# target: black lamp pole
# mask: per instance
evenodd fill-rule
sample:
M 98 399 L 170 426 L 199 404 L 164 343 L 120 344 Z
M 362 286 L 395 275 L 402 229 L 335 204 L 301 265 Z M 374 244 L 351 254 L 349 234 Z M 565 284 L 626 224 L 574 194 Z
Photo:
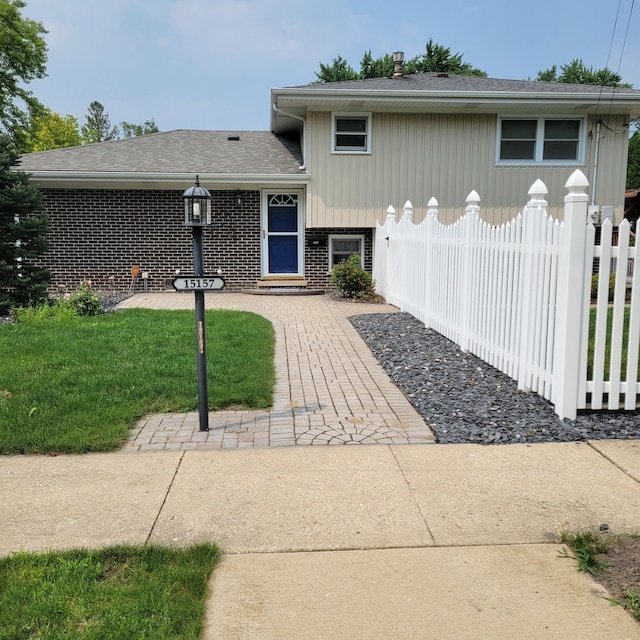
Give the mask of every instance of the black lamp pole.
M 200 186 L 197 175 L 195 185 L 184 192 L 183 197 L 185 205 L 185 224 L 192 227 L 193 247 L 194 277 L 204 277 L 203 244 L 203 227 L 211 223 L 211 196 L 209 191 Z M 194 290 L 195 298 L 195 322 L 198 387 L 199 431 L 209 431 L 206 343 L 204 290 Z
M 206 355 L 205 311 L 204 290 L 195 290 L 195 297 L 196 344 L 197 350 L 198 392 L 199 404 L 199 431 L 209 431 L 208 397 Z M 193 226 L 193 235 L 194 276 L 204 276 L 203 255 L 203 231 L 201 226 Z

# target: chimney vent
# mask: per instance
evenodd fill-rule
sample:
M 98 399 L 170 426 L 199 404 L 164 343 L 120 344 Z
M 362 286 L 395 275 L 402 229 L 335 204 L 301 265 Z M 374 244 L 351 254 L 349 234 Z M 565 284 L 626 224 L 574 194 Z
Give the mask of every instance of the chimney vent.
M 396 79 L 404 77 L 403 69 L 404 57 L 404 52 L 398 51 L 393 53 L 394 72 L 392 78 Z

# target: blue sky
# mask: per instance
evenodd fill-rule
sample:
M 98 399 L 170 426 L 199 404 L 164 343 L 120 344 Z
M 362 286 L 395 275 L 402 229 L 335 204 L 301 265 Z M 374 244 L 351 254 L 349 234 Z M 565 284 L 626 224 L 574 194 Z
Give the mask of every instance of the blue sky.
M 580 58 L 589 66 L 619 71 L 624 80 L 640 90 L 640 7 L 632 10 L 633 0 L 448 0 L 414 0 L 405 3 L 373 0 L 111 0 L 28 0 L 22 15 L 40 21 L 49 32 L 46 38 L 49 50 L 48 77 L 29 86 L 42 103 L 61 115 L 72 114 L 83 124 L 89 103 L 96 99 L 104 105 L 113 125 L 123 121 L 138 123 L 153 118 L 161 131 L 177 129 L 265 130 L 269 129 L 270 88 L 305 84 L 314 80 L 320 62 L 328 63 L 339 54 L 358 70 L 363 51 L 371 49 L 374 57 L 401 49 L 407 58 L 422 53 L 429 38 L 463 55 L 463 60 L 486 71 L 492 78 L 533 79 L 539 70 Z M 623 54 L 622 47 L 629 19 L 630 23 Z

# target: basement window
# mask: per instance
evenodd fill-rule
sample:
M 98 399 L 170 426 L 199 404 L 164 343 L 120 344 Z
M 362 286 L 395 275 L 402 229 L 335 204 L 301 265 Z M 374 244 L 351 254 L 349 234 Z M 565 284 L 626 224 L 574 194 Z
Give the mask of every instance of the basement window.
M 354 253 L 359 255 L 361 264 L 364 268 L 364 235 L 329 235 L 329 270 L 331 270 L 337 265 L 345 260 Z
M 370 153 L 370 124 L 371 118 L 370 114 L 333 114 L 332 137 L 333 142 L 332 149 L 334 153 Z

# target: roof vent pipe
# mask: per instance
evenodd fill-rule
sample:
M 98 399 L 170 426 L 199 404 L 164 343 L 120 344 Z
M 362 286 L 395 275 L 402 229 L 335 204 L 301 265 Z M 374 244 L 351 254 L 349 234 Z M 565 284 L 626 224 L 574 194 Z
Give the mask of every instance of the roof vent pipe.
M 392 78 L 396 79 L 404 77 L 403 67 L 404 59 L 404 52 L 398 51 L 393 53 L 394 72 L 393 73 Z

